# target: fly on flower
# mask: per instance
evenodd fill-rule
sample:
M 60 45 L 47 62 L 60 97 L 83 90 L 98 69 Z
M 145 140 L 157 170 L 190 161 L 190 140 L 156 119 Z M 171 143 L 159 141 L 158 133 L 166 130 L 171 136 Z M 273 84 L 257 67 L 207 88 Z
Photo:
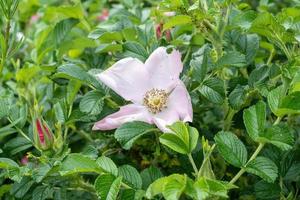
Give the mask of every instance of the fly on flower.
M 117 128 L 125 123 L 135 121 L 141 121 L 156 125 L 160 129 L 164 132 L 170 131 L 169 130 L 166 125 L 170 125 L 177 121 L 181 120 L 185 122 L 192 121 L 192 107 L 190 97 L 185 87 L 184 83 L 180 80 L 179 76 L 182 71 L 183 67 L 181 60 L 181 55 L 179 51 L 174 50 L 168 55 L 166 47 L 158 47 L 144 63 L 134 58 L 126 58 L 119 61 L 105 71 L 97 75 L 97 78 L 114 91 L 132 104 L 122 106 L 118 112 L 114 113 L 95 123 L 93 130 L 109 130 Z

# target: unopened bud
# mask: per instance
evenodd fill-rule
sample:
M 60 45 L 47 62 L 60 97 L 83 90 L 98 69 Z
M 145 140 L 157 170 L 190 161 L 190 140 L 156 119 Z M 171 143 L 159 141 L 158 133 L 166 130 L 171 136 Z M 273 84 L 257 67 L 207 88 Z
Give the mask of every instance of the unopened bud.
M 33 123 L 34 125 L 34 138 L 36 146 L 42 150 L 47 150 L 51 148 L 52 148 L 54 141 L 54 137 L 52 132 L 45 121 L 42 119 L 36 118 Z

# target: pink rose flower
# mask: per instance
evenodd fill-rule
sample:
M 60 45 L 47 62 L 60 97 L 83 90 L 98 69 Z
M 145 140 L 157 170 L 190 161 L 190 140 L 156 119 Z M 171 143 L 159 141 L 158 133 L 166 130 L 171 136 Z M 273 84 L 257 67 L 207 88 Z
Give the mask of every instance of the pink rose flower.
M 109 10 L 107 9 L 103 9 L 101 15 L 97 17 L 98 21 L 106 21 L 109 17 Z
M 33 24 L 39 21 L 40 17 L 38 14 L 34 14 L 36 15 L 32 15 L 30 19 L 30 24 Z
M 141 121 L 156 125 L 160 129 L 164 132 L 166 132 L 170 130 L 165 126 L 170 125 L 179 120 L 191 122 L 193 117 L 191 101 L 188 93 L 183 82 L 179 78 L 180 73 L 182 72 L 183 66 L 181 59 L 181 55 L 179 51 L 173 49 L 172 53 L 168 54 L 165 47 L 158 47 L 150 56 L 144 64 L 140 60 L 133 58 L 126 58 L 119 61 L 105 71 L 97 75 L 97 78 L 114 91 L 128 101 L 133 103 L 121 107 L 119 111 L 108 116 L 94 124 L 93 130 L 109 130 L 117 128 L 126 122 Z
M 21 161 L 20 161 L 22 165 L 27 165 L 29 161 L 29 160 L 27 155 L 26 155 L 22 157 Z
M 156 28 L 156 35 L 157 39 L 161 39 L 163 35 L 163 23 L 161 23 L 157 25 Z M 172 37 L 171 38 L 171 33 L 170 29 L 166 29 L 164 33 L 166 37 L 166 41 L 169 41 L 167 42 L 171 41 Z

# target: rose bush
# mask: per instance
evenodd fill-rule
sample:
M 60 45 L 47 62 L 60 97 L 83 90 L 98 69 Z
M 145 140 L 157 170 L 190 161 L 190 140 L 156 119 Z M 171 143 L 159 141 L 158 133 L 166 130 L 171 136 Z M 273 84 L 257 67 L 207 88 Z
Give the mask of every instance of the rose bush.
M 73 0 L 69 1 L 47 0 L 0 0 L 0 124 L 0 199 L 32 199 L 36 200 L 55 199 L 101 199 L 114 200 L 165 199 L 169 200 L 186 199 L 277 199 L 288 200 L 299 199 L 300 169 L 299 131 L 300 127 L 300 4 L 298 0 L 290 1 L 268 0 L 264 1 L 248 0 L 115 0 Z

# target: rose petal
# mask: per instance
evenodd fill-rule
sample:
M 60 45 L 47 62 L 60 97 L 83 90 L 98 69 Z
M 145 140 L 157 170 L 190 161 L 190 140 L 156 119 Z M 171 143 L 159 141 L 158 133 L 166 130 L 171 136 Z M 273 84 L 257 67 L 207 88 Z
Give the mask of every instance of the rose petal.
M 173 50 L 169 55 L 167 52 L 165 47 L 159 47 L 152 53 L 145 63 L 147 70 L 150 75 L 150 80 L 153 87 L 159 89 L 172 90 L 175 84 L 176 86 L 178 79 L 179 81 L 179 76 L 183 68 L 183 65 L 181 61 L 181 55 L 179 51 L 175 50 Z
M 179 81 L 179 83 L 174 89 L 171 93 L 168 99 L 167 106 L 167 108 L 165 109 L 153 116 L 154 118 L 153 120 L 157 127 L 163 131 L 164 132 L 170 132 L 170 130 L 165 126 L 170 125 L 180 120 L 185 122 L 189 121 L 191 122 L 193 118 L 192 106 L 191 102 L 190 97 L 182 81 Z
M 172 124 L 177 121 L 179 121 L 179 117 L 178 113 L 174 110 L 167 108 L 166 109 L 159 113 L 154 116 L 153 119 L 154 124 L 163 132 L 170 132 L 170 131 L 167 127 L 167 126 Z
M 141 121 L 146 122 L 152 124 L 152 119 L 149 113 L 145 107 L 143 106 L 138 105 L 134 104 L 130 104 L 125 106 L 121 107 L 119 111 L 110 115 L 109 115 L 103 119 L 95 123 L 93 127 L 93 130 L 111 130 L 119 127 L 123 124 L 128 122 L 137 121 Z
M 179 116 L 180 120 L 187 122 L 187 121 L 192 122 L 193 118 L 193 113 L 191 99 L 189 94 L 183 82 L 181 81 L 179 81 L 179 83 L 171 93 L 168 99 L 168 106 L 171 110 L 172 109 L 176 110 Z
M 96 74 L 97 78 L 114 91 L 125 99 L 132 102 L 137 103 L 142 103 L 143 97 L 147 90 L 149 90 L 150 85 L 149 81 L 149 77 L 148 73 L 143 65 L 143 63 L 137 59 L 133 58 L 126 58 L 121 60 L 116 63 L 111 67 L 105 71 L 97 75 Z

